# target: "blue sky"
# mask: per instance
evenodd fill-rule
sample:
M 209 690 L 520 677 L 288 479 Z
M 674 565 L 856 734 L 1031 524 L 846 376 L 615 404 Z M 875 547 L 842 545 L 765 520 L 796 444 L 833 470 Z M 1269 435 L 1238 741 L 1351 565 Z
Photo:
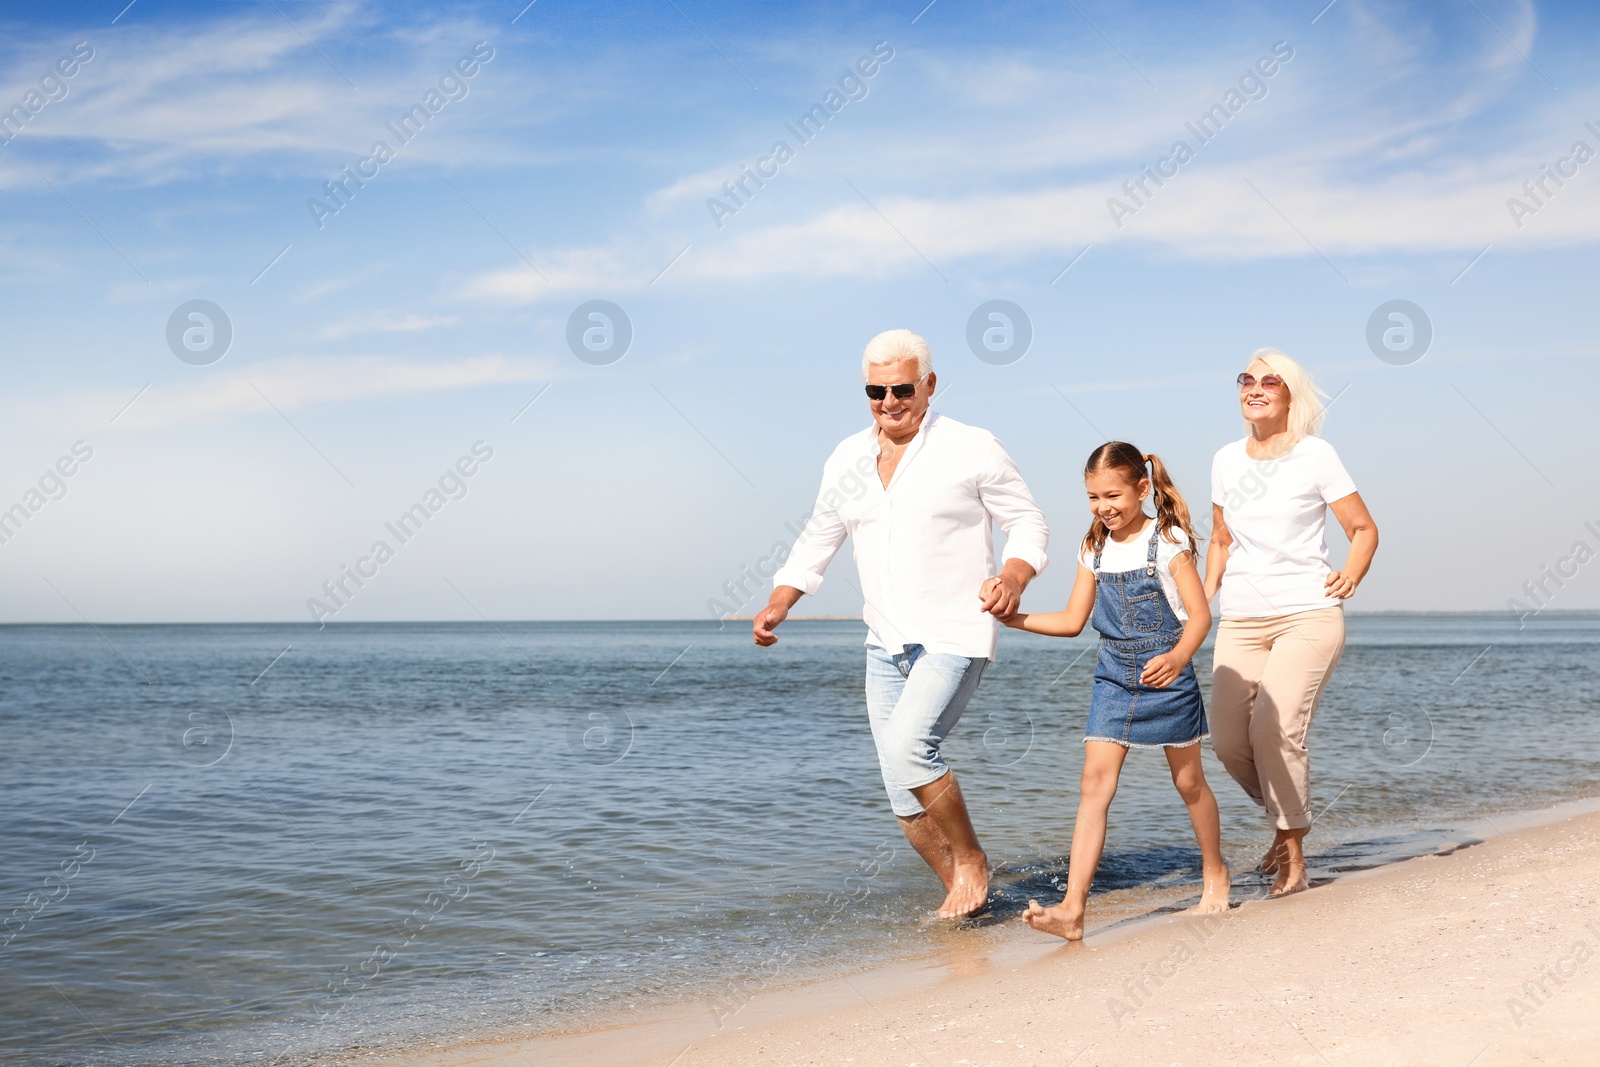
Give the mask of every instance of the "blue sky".
M 1499 610 L 1582 540 L 1600 550 L 1593 280 L 1600 229 L 1600 162 L 1573 159 L 1575 141 L 1599 151 L 1598 13 L 1585 5 L 1479 0 L 1474 4 L 1119 5 L 1099 0 L 997 4 L 764 5 L 691 2 L 404 5 L 137 2 L 10 10 L 0 17 L 0 107 L 27 112 L 0 151 L 0 310 L 4 316 L 0 505 L 28 512 L 0 549 L 0 621 L 308 620 L 307 602 L 385 539 L 393 550 L 335 618 L 698 618 L 807 511 L 829 448 L 867 420 L 856 371 L 861 346 L 878 330 L 907 325 L 931 339 L 948 415 L 996 431 L 1047 509 L 1062 562 L 1084 529 L 1080 463 L 1108 435 L 1163 454 L 1203 511 L 1211 453 L 1240 432 L 1231 379 L 1258 345 L 1276 345 L 1305 362 L 1336 400 L 1327 428 L 1379 522 L 1384 544 L 1356 608 Z M 1423 359 L 1394 366 L 1368 349 L 1368 316 L 1394 298 L 1423 307 L 1435 335 Z M 968 350 L 968 316 L 994 298 L 1020 305 L 1034 333 L 1024 357 L 996 366 Z M 634 336 L 621 360 L 594 366 L 568 349 L 568 317 L 591 299 L 621 306 Z M 168 318 L 192 299 L 222 307 L 234 335 L 222 359 L 196 366 L 168 348 Z M 403 545 L 385 531 L 481 441 L 494 453 L 434 498 L 444 504 Z M 1182 138 L 1194 156 L 1118 221 L 1107 205 Z M 308 203 L 383 140 L 393 153 L 320 225 Z M 782 140 L 793 155 L 719 221 L 706 203 Z M 1547 600 L 1551 609 L 1600 607 L 1600 582 L 1585 565 Z M 811 612 L 856 613 L 843 558 Z M 825 128 L 803 144 L 787 127 L 844 83 Z M 389 127 L 432 90 L 439 106 L 403 145 Z M 1072 567 L 1056 566 L 1029 593 L 1032 607 L 1064 599 Z M 1202 145 L 1185 127 L 1217 104 L 1229 120 Z M 1570 173 L 1531 202 L 1522 188 L 1548 165 Z M 50 476 L 81 440 L 93 457 Z

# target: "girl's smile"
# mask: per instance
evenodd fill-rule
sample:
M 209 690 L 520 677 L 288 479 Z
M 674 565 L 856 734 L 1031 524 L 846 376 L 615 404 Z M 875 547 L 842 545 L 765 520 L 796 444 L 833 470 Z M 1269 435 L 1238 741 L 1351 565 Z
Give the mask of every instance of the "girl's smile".
M 1143 501 L 1149 490 L 1148 479 L 1141 479 L 1137 485 L 1132 484 L 1121 474 L 1115 471 L 1107 470 L 1086 475 L 1085 484 L 1091 513 L 1102 522 L 1115 540 L 1121 541 L 1139 532 L 1147 518 L 1143 508 Z

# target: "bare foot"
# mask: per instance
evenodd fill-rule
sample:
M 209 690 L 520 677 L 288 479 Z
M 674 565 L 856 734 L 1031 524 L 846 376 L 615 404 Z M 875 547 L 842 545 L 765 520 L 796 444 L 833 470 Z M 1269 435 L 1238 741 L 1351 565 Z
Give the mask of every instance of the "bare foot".
M 1229 895 L 1231 887 L 1231 876 L 1227 868 L 1224 866 L 1204 873 L 1202 895 L 1197 905 L 1189 910 L 1191 913 L 1204 914 L 1224 913 L 1229 909 Z
M 1280 897 L 1308 889 L 1309 885 L 1304 862 L 1290 859 L 1280 866 L 1275 882 L 1269 891 L 1269 897 Z
M 980 862 L 973 864 L 956 864 L 947 895 L 937 912 L 939 917 L 945 919 L 964 918 L 981 910 L 987 903 L 989 884 L 989 870 L 986 857 L 980 857 Z
M 1023 916 L 1023 921 L 1035 930 L 1055 935 L 1069 941 L 1079 941 L 1083 938 L 1084 918 L 1082 909 L 1071 909 L 1066 901 L 1051 908 L 1044 908 L 1035 900 L 1030 900 Z
M 1254 870 L 1261 873 L 1273 873 L 1277 872 L 1284 857 L 1283 850 L 1283 842 L 1280 836 L 1270 845 L 1257 865 Z

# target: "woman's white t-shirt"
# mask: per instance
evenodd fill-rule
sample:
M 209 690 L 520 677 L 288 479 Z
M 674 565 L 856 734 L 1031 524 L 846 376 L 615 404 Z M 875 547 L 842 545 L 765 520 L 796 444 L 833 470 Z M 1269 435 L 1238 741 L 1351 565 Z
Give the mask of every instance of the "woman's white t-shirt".
M 1100 570 L 1106 573 L 1118 573 L 1146 569 L 1152 520 L 1148 516 L 1139 534 L 1120 544 L 1108 536 L 1102 552 Z M 1158 538 L 1157 559 L 1157 573 L 1167 603 L 1180 622 L 1186 622 L 1188 617 L 1171 568 L 1172 561 L 1181 553 L 1189 551 L 1188 538 L 1178 531 L 1181 543 L 1174 544 L 1165 533 Z M 1080 564 L 1093 572 L 1093 551 L 1085 551 L 1080 554 Z
M 1327 505 L 1358 491 L 1333 447 L 1321 438 L 1306 435 L 1282 458 L 1260 461 L 1249 458 L 1245 438 L 1228 444 L 1215 454 L 1212 469 L 1212 502 L 1223 507 L 1223 516 L 1233 540 L 1223 574 L 1219 607 L 1223 617 L 1256 618 L 1278 616 L 1341 605 L 1343 601 L 1325 594 L 1325 581 L 1331 569 L 1325 535 Z

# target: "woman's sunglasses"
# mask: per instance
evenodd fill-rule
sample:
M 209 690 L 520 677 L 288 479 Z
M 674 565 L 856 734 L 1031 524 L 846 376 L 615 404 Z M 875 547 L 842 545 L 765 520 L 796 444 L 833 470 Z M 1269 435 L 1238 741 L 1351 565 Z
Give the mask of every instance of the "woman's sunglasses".
M 890 385 L 881 385 L 869 384 L 864 387 L 867 396 L 874 401 L 883 401 L 891 391 L 895 398 L 904 400 L 914 396 L 917 386 L 928 376 L 924 375 L 915 382 Z
M 1275 392 L 1281 390 L 1284 384 L 1283 379 L 1275 374 L 1268 374 L 1259 379 L 1259 384 L 1264 391 Z M 1258 380 L 1252 375 L 1248 373 L 1240 373 L 1235 380 L 1241 392 L 1250 390 L 1258 384 Z

